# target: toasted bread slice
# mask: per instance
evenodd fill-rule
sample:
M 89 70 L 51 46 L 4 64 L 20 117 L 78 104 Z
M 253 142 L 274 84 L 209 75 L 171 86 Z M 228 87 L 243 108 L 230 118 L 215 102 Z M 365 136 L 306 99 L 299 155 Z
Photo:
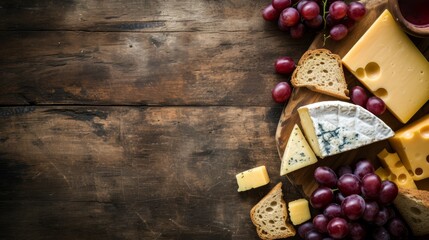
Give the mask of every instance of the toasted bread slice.
M 251 209 L 250 214 L 251 219 L 253 223 L 256 227 L 259 237 L 264 240 L 285 238 L 293 236 L 297 233 L 296 232 L 293 226 L 287 222 L 288 215 L 287 214 L 287 206 L 283 198 L 282 188 L 282 183 L 280 182 L 262 199 Z
M 314 50 L 309 50 L 305 53 L 303 55 L 299 61 L 297 66 L 293 73 L 291 82 L 294 87 L 306 87 L 313 91 L 319 92 L 325 94 L 341 99 L 347 100 L 349 99 L 348 95 L 349 93 L 342 66 L 341 58 L 336 54 L 333 53 L 326 49 L 316 49 Z
M 394 202 L 396 207 L 404 219 L 408 224 L 412 231 L 415 236 L 420 236 L 429 234 L 429 191 L 414 189 L 409 189 L 399 188 L 399 193 Z

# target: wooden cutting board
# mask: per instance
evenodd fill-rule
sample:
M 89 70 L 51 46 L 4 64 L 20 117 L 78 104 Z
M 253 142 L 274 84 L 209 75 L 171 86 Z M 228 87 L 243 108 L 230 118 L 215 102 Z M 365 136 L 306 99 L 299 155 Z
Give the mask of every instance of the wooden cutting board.
M 380 165 L 377 159 L 376 155 L 386 147 L 392 153 L 393 151 L 387 140 L 379 142 L 350 151 L 344 153 L 321 159 L 315 164 L 296 171 L 291 173 L 286 176 L 298 189 L 304 196 L 308 197 L 317 186 L 313 178 L 313 172 L 319 166 L 329 166 L 335 169 L 343 165 L 352 165 L 359 159 L 366 158 L 373 162 L 376 167 Z M 300 119 L 296 110 L 301 106 L 316 102 L 330 100 L 339 100 L 332 97 L 311 91 L 306 88 L 294 88 L 292 95 L 288 102 L 285 106 L 281 115 L 276 132 L 276 142 L 280 160 L 283 155 L 290 133 L 295 123 L 299 123 Z M 343 57 L 372 24 L 376 19 L 387 7 L 387 0 L 367 0 L 361 2 L 366 2 L 367 14 L 361 21 L 357 22 L 355 26 L 345 39 L 339 41 L 327 40 L 324 46 L 324 39 L 323 34 L 319 34 L 311 44 L 310 49 L 322 48 L 326 48 Z M 393 115 L 386 111 L 380 118 L 388 124 L 394 131 L 404 126 Z M 362 86 L 356 78 L 348 71 L 344 68 L 349 90 L 356 85 Z M 412 122 L 429 112 L 429 105 L 427 102 L 424 107 L 408 122 Z M 429 179 L 417 182 L 418 187 L 422 189 L 429 189 Z M 428 51 L 423 53 L 428 59 Z

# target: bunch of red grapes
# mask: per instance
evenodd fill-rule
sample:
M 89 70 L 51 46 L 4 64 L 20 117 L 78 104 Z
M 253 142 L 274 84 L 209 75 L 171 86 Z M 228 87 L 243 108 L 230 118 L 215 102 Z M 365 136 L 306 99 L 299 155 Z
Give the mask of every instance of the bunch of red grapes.
M 407 239 L 409 230 L 406 225 L 393 208 L 392 204 L 398 193 L 398 188 L 395 183 L 387 180 L 382 181 L 379 176 L 375 174 L 373 165 L 367 160 L 361 160 L 356 165 L 354 171 L 348 166 L 344 166 L 339 169 L 338 176 L 330 167 L 318 167 L 314 173 L 314 177 L 320 186 L 312 193 L 310 200 L 311 206 L 321 211 L 320 214 L 316 215 L 311 222 L 307 222 L 299 226 L 298 232 L 301 237 L 307 240 L 350 239 L 354 240 L 369 239 L 383 240 L 392 239 Z
M 350 96 L 352 102 L 355 104 L 365 108 L 369 111 L 376 115 L 380 115 L 384 113 L 386 109 L 386 106 L 383 100 L 375 96 L 368 97 L 365 91 L 362 87 L 358 86 L 356 86 L 352 88 Z
M 263 18 L 268 21 L 276 21 L 280 30 L 285 31 L 289 31 L 293 38 L 300 38 L 303 36 L 306 29 L 311 29 L 316 30 L 325 29 L 329 30 L 329 37 L 334 40 L 339 40 L 343 39 L 354 25 L 355 21 L 359 21 L 366 14 L 366 8 L 361 2 L 351 2 L 348 4 L 340 0 L 335 1 L 329 0 L 272 0 L 271 4 L 266 7 L 262 12 Z

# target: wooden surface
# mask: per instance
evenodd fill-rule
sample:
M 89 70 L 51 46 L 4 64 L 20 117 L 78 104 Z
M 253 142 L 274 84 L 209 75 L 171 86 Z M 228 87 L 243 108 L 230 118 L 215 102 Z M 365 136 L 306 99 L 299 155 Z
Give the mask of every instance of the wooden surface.
M 257 239 L 256 231 L 250 220 L 249 211 L 277 182 L 283 181 L 286 201 L 301 197 L 286 179 L 279 176 L 279 164 L 274 135 L 283 105 L 272 102 L 270 90 L 277 83 L 288 78 L 274 74 L 273 63 L 277 57 L 287 54 L 297 61 L 312 41 L 315 35 L 308 34 L 304 39 L 294 40 L 271 24 L 263 21 L 259 11 L 270 1 L 262 0 L 211 1 L 207 0 L 94 1 L 74 0 L 65 1 L 45 0 L 0 0 L 0 164 L 0 239 Z M 235 173 L 265 164 L 272 180 L 268 186 L 238 194 Z
M 391 152 L 394 152 L 387 140 L 354 150 L 321 159 L 317 163 L 310 166 L 291 173 L 287 175 L 288 179 L 298 188 L 303 195 L 309 197 L 314 190 L 319 185 L 310 177 L 318 166 L 329 166 L 336 170 L 343 165 L 349 165 L 353 166 L 359 159 L 367 158 L 376 166 L 380 165 L 377 154 L 386 148 Z M 311 103 L 338 99 L 303 88 L 295 88 L 291 98 L 281 114 L 278 126 L 276 132 L 276 142 L 280 159 L 283 154 L 290 134 L 295 124 L 300 124 L 300 119 L 297 110 L 300 107 Z M 319 34 L 310 45 L 309 49 L 326 48 L 342 57 L 348 52 L 378 17 L 387 7 L 387 2 L 384 0 L 375 0 L 371 1 L 365 1 L 368 12 L 364 18 L 359 22 L 345 39 L 339 42 L 329 41 L 324 41 L 323 34 Z M 398 120 L 387 110 L 380 118 L 394 130 L 397 130 L 405 125 Z M 413 39 L 419 49 L 428 60 L 429 58 L 429 39 Z M 344 67 L 346 80 L 350 89 L 354 86 L 360 86 L 366 88 Z M 429 103 L 426 103 L 413 117 L 409 122 L 410 123 L 429 113 Z M 429 181 L 423 180 L 416 183 L 423 189 L 429 190 Z M 371 92 L 367 91 L 368 95 Z

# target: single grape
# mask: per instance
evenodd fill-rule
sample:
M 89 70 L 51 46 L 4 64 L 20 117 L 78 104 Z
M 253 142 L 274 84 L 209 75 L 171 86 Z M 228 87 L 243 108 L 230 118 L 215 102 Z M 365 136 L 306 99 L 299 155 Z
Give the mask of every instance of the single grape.
M 347 16 L 351 19 L 358 21 L 362 19 L 366 12 L 366 8 L 365 7 L 362 3 L 358 2 L 351 2 L 348 7 Z
M 339 178 L 339 179 L 337 183 L 338 188 L 342 194 L 346 197 L 353 194 L 361 194 L 361 185 L 360 181 L 357 176 L 348 173 L 343 175 Z
M 337 217 L 330 220 L 327 226 L 327 230 L 329 235 L 334 238 L 336 239 L 340 239 L 345 237 L 349 233 L 349 229 L 347 221 L 345 219 Z
M 319 15 L 314 18 L 309 20 L 305 20 L 304 22 L 307 27 L 312 28 L 316 29 L 321 27 L 323 23 L 323 19 L 321 15 Z
M 404 222 L 400 219 L 395 217 L 388 222 L 387 229 L 391 236 L 392 236 L 397 239 L 408 239 L 408 230 Z
M 308 222 L 304 223 L 298 227 L 298 234 L 301 238 L 305 238 L 306 233 L 310 231 L 315 229 L 312 222 Z
M 337 191 L 335 194 L 335 202 L 339 204 L 341 204 L 345 198 L 345 197 L 341 192 Z
M 322 214 L 317 214 L 313 219 L 313 225 L 316 230 L 321 233 L 327 233 L 327 225 L 329 221 L 329 220 L 326 216 Z
M 322 240 L 323 236 L 323 235 L 315 230 L 312 230 L 306 233 L 305 240 Z
M 272 97 L 275 102 L 279 103 L 283 103 L 287 101 L 289 99 L 292 92 L 292 89 L 288 82 L 279 82 L 272 90 Z
M 362 224 L 358 222 L 352 222 L 350 223 L 349 224 L 349 234 L 352 240 L 362 240 L 366 239 L 367 234 L 367 230 L 365 226 Z
M 290 7 L 283 10 L 280 15 L 280 18 L 284 26 L 289 27 L 295 26 L 299 21 L 300 19 L 300 15 L 296 9 L 291 7 Z
M 327 14 L 326 17 L 326 24 L 328 28 L 331 28 L 337 24 L 340 23 L 340 20 L 336 20 L 331 17 L 330 14 Z
M 384 226 L 382 225 L 386 224 L 390 217 L 389 210 L 385 207 L 381 207 L 379 211 L 376 215 L 374 219 L 374 223 L 379 226 Z
M 374 240 L 391 240 L 390 235 L 387 230 L 383 227 L 379 226 L 380 227 L 376 227 L 373 231 L 372 236 Z
M 295 70 L 296 66 L 294 60 L 290 57 L 289 57 L 286 56 L 278 58 L 275 62 L 275 69 L 277 73 L 284 74 L 290 74 Z
M 314 190 L 310 198 L 310 204 L 315 208 L 321 208 L 325 207 L 331 203 L 333 199 L 333 192 L 330 188 L 321 186 Z
M 333 40 L 337 41 L 342 39 L 348 34 L 348 30 L 346 26 L 343 24 L 335 24 L 330 30 L 330 35 Z
M 380 115 L 384 113 L 386 109 L 386 106 L 383 100 L 375 96 L 369 97 L 366 105 L 366 109 L 376 115 Z
M 379 211 L 380 210 L 379 207 L 378 203 L 375 201 L 367 201 L 365 205 L 365 210 L 362 217 L 365 221 L 369 222 L 373 222 Z
M 324 166 L 319 166 L 314 172 L 314 177 L 315 179 L 320 185 L 325 186 L 330 188 L 334 188 L 336 185 L 338 179 L 335 173 L 331 168 Z
M 346 18 L 342 20 L 341 23 L 345 25 L 347 27 L 348 31 L 352 30 L 354 28 L 356 21 L 349 18 Z
M 267 21 L 274 21 L 278 19 L 280 15 L 280 12 L 278 11 L 270 4 L 262 10 L 262 17 Z
M 291 27 L 290 31 L 291 37 L 296 39 L 304 37 L 303 36 L 305 31 L 305 27 L 304 24 L 300 23 L 299 23 L 295 26 Z
M 301 15 L 302 9 L 302 7 L 307 3 L 311 1 L 309 0 L 300 0 L 297 5 L 296 8 Z
M 381 187 L 381 180 L 379 176 L 377 174 L 373 173 L 367 173 L 362 179 L 362 192 L 365 197 L 371 199 L 375 199 L 378 197 Z
M 329 13 L 332 18 L 336 20 L 338 20 L 344 18 L 347 14 L 348 7 L 346 3 L 342 1 L 336 1 L 332 3 L 329 8 Z
M 292 1 L 290 0 L 272 0 L 272 5 L 276 10 L 280 12 L 286 8 L 291 6 L 292 5 Z
M 301 11 L 299 11 L 301 15 L 305 20 L 309 20 L 313 19 L 319 15 L 320 11 L 319 5 L 315 2 L 314 1 L 310 1 L 308 2 L 302 6 Z
M 365 91 L 362 87 L 358 86 L 356 86 L 352 88 L 350 96 L 352 102 L 355 104 L 365 108 L 366 107 L 366 103 L 368 99 L 368 97 Z
M 365 201 L 361 196 L 356 194 L 352 194 L 352 195 L 347 196 L 344 200 L 341 205 L 341 208 L 343 213 L 348 219 L 352 220 L 356 220 L 360 218 L 363 214 L 365 210 Z
M 329 219 L 331 219 L 337 217 L 342 217 L 343 214 L 342 213 L 341 207 L 340 205 L 335 203 L 331 203 L 324 209 L 323 214 L 324 215 Z
M 351 168 L 349 165 L 345 165 L 341 166 L 338 170 L 338 177 L 340 177 L 345 174 L 348 173 L 353 173 L 352 169 Z
M 366 159 L 361 159 L 363 160 L 358 161 L 355 166 L 355 169 L 353 173 L 360 179 L 362 179 L 366 174 L 370 173 L 374 173 L 374 168 L 370 161 Z
M 280 18 L 279 18 L 277 22 L 278 26 L 278 28 L 282 31 L 286 32 L 290 30 L 290 27 L 286 27 L 283 23 Z
M 396 197 L 398 194 L 398 188 L 396 184 L 388 180 L 386 180 L 381 183 L 380 193 L 378 199 L 379 203 L 383 205 L 387 205 L 393 202 Z

